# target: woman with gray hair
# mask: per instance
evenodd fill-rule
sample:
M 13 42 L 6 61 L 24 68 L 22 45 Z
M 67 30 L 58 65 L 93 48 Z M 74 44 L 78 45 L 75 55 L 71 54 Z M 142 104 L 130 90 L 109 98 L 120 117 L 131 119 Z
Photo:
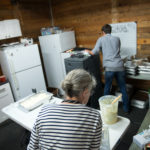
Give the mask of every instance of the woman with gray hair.
M 74 100 L 75 103 L 87 104 L 89 97 L 93 89 L 94 87 L 95 89 L 96 83 L 95 78 L 92 76 L 86 71 L 82 69 L 76 69 L 68 73 L 68 75 L 67 75 L 62 83 L 62 88 L 65 92 L 66 100 L 64 102 L 68 101 L 68 99 L 73 100 Z
M 31 135 L 30 142 L 28 146 L 28 150 L 34 150 L 38 148 L 46 150 L 54 149 L 57 150 L 72 150 L 76 149 L 80 150 L 84 149 L 85 150 L 97 150 L 100 148 L 102 125 L 100 114 L 97 110 L 86 106 L 87 103 L 93 88 L 97 85 L 94 77 L 92 76 L 86 71 L 82 69 L 76 69 L 69 72 L 62 83 L 62 88 L 65 93 L 65 98 L 61 104 L 50 104 L 44 107 L 41 111 L 37 119 Z

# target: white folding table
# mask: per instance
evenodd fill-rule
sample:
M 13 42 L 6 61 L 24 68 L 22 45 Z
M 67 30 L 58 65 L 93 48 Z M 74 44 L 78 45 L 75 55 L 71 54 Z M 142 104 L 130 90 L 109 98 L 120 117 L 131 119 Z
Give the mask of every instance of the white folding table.
M 32 130 L 34 124 L 39 112 L 40 111 L 42 106 L 40 106 L 37 108 L 31 111 L 26 111 L 22 110 L 19 106 L 19 102 L 21 101 L 16 101 L 18 102 L 13 103 L 3 108 L 2 111 L 4 113 L 11 119 L 26 129 L 30 131 Z M 108 125 L 109 133 L 110 148 L 111 150 L 114 149 L 117 143 L 124 134 L 128 127 L 130 123 L 130 120 L 126 118 L 119 116 L 118 117 L 118 122 L 112 125 Z M 62 99 L 61 99 L 54 97 L 53 97 L 51 101 L 52 102 L 57 103 L 57 104 L 61 103 Z

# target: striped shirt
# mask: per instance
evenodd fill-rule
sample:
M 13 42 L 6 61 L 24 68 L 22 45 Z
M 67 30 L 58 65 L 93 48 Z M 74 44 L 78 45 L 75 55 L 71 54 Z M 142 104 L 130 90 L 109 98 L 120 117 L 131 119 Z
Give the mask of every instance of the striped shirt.
M 100 114 L 97 110 L 86 106 L 81 104 L 50 104 L 45 106 L 44 106 L 39 114 L 32 131 L 29 144 L 27 149 L 30 150 L 34 150 L 38 149 L 43 150 L 93 150 L 98 150 L 100 146 L 101 139 L 102 125 Z

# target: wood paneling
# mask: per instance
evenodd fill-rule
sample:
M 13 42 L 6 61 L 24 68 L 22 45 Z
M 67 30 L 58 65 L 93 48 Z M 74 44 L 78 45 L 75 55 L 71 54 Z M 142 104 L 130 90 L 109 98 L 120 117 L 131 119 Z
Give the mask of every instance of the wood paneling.
M 20 20 L 21 27 L 22 33 L 22 37 L 28 37 L 33 38 L 34 42 L 38 42 L 38 36 L 41 35 L 40 30 L 43 27 L 47 27 L 51 26 L 50 9 L 49 4 L 49 0 L 9 0 L 1 0 L 0 3 L 0 20 L 11 19 L 16 19 L 16 18 Z M 12 38 L 14 39 L 0 40 L 0 45 L 6 43 L 14 42 L 19 41 L 19 38 Z M 0 76 L 2 73 L 0 68 L 0 70 Z
M 23 37 L 29 36 L 34 38 L 35 41 L 38 41 L 38 37 L 40 34 L 40 30 L 42 27 L 46 27 L 51 26 L 50 9 L 48 0 L 16 0 L 16 2 L 15 3 L 10 0 L 2 0 L 0 4 L 0 20 L 11 19 L 12 19 L 16 18 L 20 20 Z M 2 41 L 0 41 L 0 44 L 4 42 Z M 35 37 L 36 34 L 36 39 Z
M 76 36 L 77 45 L 82 45 L 85 47 L 87 47 L 92 48 L 94 45 L 99 35 L 98 33 L 99 33 L 101 28 L 104 23 L 111 22 L 111 11 L 110 13 L 111 7 L 111 0 L 107 1 L 97 0 L 93 1 L 87 0 L 82 0 L 82 2 L 79 0 L 71 0 L 73 1 L 67 0 L 63 1 L 59 0 L 52 0 L 52 7 L 53 11 L 54 23 L 55 26 L 59 26 L 62 28 L 72 28 L 75 30 Z
M 83 1 L 77 0 L 52 0 L 53 15 L 54 21 L 54 25 L 63 28 L 73 28 L 74 31 L 75 29 L 77 45 L 80 46 L 92 48 L 94 47 L 96 41 L 100 35 L 99 34 L 100 31 L 102 26 L 107 23 L 109 24 L 113 23 L 122 22 L 128 22 L 133 21 L 137 22 L 137 56 L 140 57 L 147 57 L 150 53 L 150 0 L 92 0 L 94 1 L 88 0 L 81 0 Z M 150 82 L 146 81 L 128 80 L 128 83 L 132 83 L 135 87 L 139 88 L 148 89 L 150 86 Z M 101 59 L 102 61 L 102 56 Z
M 54 19 L 54 24 L 55 26 L 59 26 L 62 28 L 72 27 L 75 31 L 76 35 L 77 44 L 86 47 L 93 48 L 97 39 L 99 36 L 98 34 L 101 29 L 102 26 L 106 23 L 111 24 L 109 23 L 124 22 L 133 21 L 137 22 L 137 42 L 138 46 L 137 53 L 138 56 L 147 55 L 145 56 L 150 55 L 150 51 L 149 47 L 150 43 L 150 2 L 149 0 L 125 0 L 127 1 L 121 0 L 104 0 L 106 1 L 98 0 L 91 1 L 89 0 L 82 0 L 82 2 L 79 0 L 64 0 L 66 1 L 58 0 L 52 0 L 53 15 Z
M 67 28 L 75 30 L 76 36 L 77 45 L 90 48 L 93 48 L 99 35 L 102 26 L 107 23 L 126 22 L 133 21 L 137 22 L 137 55 L 143 57 L 150 55 L 150 0 L 92 0 L 94 1 L 88 0 L 51 0 L 53 16 L 53 22 L 55 26 L 58 26 L 63 29 L 67 29 Z M 17 18 L 20 20 L 22 29 L 23 37 L 31 37 L 35 39 L 33 40 L 38 42 L 38 37 L 40 34 L 40 29 L 43 27 L 47 27 L 51 26 L 52 21 L 51 20 L 50 9 L 49 5 L 50 0 L 16 0 L 16 3 L 11 3 L 11 0 L 1 0 L 0 5 L 0 20 Z M 16 39 L 0 41 L 0 44 L 10 42 L 18 39 Z

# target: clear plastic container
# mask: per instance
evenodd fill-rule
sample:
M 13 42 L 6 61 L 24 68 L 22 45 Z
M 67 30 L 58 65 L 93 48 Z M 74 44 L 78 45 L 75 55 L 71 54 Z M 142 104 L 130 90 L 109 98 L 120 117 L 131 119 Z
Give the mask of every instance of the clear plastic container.
M 102 132 L 102 137 L 101 141 L 100 150 L 110 150 L 110 146 L 109 135 L 109 128 L 105 125 L 103 125 Z
M 113 124 L 117 122 L 118 106 L 118 101 L 113 104 L 112 103 L 111 105 L 112 101 L 117 97 L 112 95 L 106 95 L 108 96 L 104 96 L 99 99 L 99 103 L 101 112 L 102 119 L 105 124 Z

